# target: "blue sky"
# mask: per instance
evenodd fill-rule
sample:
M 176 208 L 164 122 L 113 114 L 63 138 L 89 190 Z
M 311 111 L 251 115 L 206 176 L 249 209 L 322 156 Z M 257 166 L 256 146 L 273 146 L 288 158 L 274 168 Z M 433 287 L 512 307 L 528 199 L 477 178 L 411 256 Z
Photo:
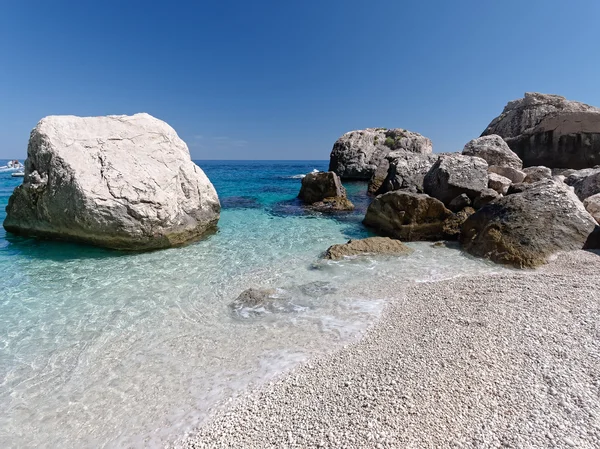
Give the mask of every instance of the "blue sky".
M 509 100 L 521 97 L 525 91 L 551 92 L 600 107 L 600 38 L 598 34 L 600 0 L 485 0 L 357 1 L 353 0 L 148 2 L 144 1 L 0 1 L 0 158 L 25 157 L 29 132 L 43 116 L 56 114 L 99 115 L 147 112 L 170 123 L 188 144 L 194 159 L 327 159 L 334 141 L 346 131 L 368 127 L 402 127 L 431 137 L 435 151 L 458 151 L 470 139 L 478 136 Z

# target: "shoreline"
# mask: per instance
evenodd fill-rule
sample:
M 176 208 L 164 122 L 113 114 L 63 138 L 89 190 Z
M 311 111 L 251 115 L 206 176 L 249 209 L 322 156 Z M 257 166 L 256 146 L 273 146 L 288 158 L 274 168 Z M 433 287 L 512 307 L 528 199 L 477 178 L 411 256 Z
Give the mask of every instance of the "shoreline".
M 181 437 L 172 446 L 180 448 L 229 447 L 500 447 L 600 447 L 600 336 L 598 321 L 600 314 L 600 258 L 597 253 L 575 251 L 561 254 L 547 265 L 535 271 L 511 271 L 489 276 L 467 276 L 429 283 L 377 286 L 392 295 L 397 288 L 396 299 L 387 304 L 380 318 L 357 340 L 327 355 L 312 359 L 281 375 L 275 380 L 232 401 L 230 406 L 219 407 L 193 434 Z

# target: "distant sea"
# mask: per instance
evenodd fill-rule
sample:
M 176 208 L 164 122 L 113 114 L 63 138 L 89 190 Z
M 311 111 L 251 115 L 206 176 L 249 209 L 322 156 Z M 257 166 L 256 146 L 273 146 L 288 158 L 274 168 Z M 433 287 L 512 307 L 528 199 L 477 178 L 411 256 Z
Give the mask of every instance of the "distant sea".
M 327 169 L 328 161 L 196 161 L 215 185 L 223 207 L 217 234 L 184 247 L 145 253 L 126 253 L 61 242 L 39 241 L 0 232 L 0 448 L 35 447 L 62 448 L 107 447 L 160 447 L 194 428 L 217 406 L 316 354 L 327 352 L 358 337 L 380 314 L 388 298 L 356 296 L 356 287 L 384 282 L 392 277 L 412 281 L 432 281 L 469 273 L 499 270 L 454 249 L 434 248 L 428 243 L 413 243 L 414 255 L 398 258 L 371 257 L 335 262 L 322 261 L 319 256 L 329 245 L 372 235 L 360 224 L 369 201 L 365 183 L 345 183 L 351 200 L 358 206 L 356 212 L 333 216 L 306 211 L 296 199 L 304 173 Z M 229 306 L 241 292 L 250 287 L 276 288 L 281 299 L 274 308 L 239 309 Z M 8 197 L 23 180 L 0 172 L 0 222 L 4 219 Z

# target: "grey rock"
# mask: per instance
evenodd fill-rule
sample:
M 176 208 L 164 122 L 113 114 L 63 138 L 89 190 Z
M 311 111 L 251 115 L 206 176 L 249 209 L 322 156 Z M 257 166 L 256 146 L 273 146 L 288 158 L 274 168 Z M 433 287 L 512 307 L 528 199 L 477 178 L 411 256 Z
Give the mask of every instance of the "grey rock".
M 382 194 L 390 191 L 404 189 L 419 193 L 423 193 L 423 180 L 426 174 L 440 156 L 432 154 L 421 154 L 404 151 L 395 151 L 388 154 L 385 159 L 387 163 L 388 171 L 385 178 L 375 193 Z M 370 191 L 373 183 L 373 178 L 370 184 Z
M 480 209 L 466 220 L 462 227 L 460 241 L 464 248 L 472 254 L 490 259 L 498 263 L 508 264 L 521 268 L 538 266 L 547 262 L 548 258 L 558 251 L 581 249 L 597 224 L 569 187 L 562 183 L 558 183 L 552 180 L 544 180 L 531 186 L 522 192 L 512 194 L 496 200 Z
M 424 192 L 433 197 L 440 200 L 445 204 L 449 204 L 454 198 L 464 193 L 472 200 L 478 196 L 482 190 L 488 188 L 488 165 L 485 160 L 477 157 L 473 157 L 455 154 L 440 157 L 424 177 Z
M 456 212 L 460 211 L 466 207 L 471 206 L 472 203 L 470 199 L 467 195 L 463 193 L 455 198 L 449 203 L 448 207 L 451 211 Z
M 454 229 L 450 229 L 447 222 L 454 214 L 444 206 L 442 202 L 425 194 L 414 193 L 400 190 L 396 190 L 377 196 L 369 206 L 363 223 L 384 235 L 407 241 L 432 240 L 440 240 L 455 237 Z
M 561 96 L 536 93 L 526 93 L 524 98 L 509 102 L 500 116 L 496 117 L 483 132 L 482 136 L 494 134 L 501 136 L 515 153 L 522 159 L 525 166 L 543 165 L 552 168 L 571 168 L 578 169 L 592 167 L 600 162 L 600 109 L 575 101 L 570 101 Z
M 569 177 L 565 179 L 565 183 L 573 187 L 575 192 L 581 201 L 600 192 L 600 169 L 587 169 L 585 170 L 581 170 L 570 175 Z
M 518 170 L 522 169 L 523 163 L 519 157 L 513 152 L 505 141 L 500 136 L 492 134 L 477 138 L 472 140 L 465 145 L 462 154 L 468 156 L 472 156 L 479 157 L 485 160 L 490 166 L 495 165 L 495 166 L 508 167 Z
M 131 116 L 84 117 L 64 116 L 52 116 L 42 119 L 33 130 L 30 137 L 23 184 L 16 188 L 9 201 L 4 227 L 7 231 L 17 234 L 82 242 L 110 248 L 133 250 L 162 248 L 180 244 L 198 238 L 215 228 L 220 215 L 220 205 L 215 189 L 202 170 L 191 161 L 187 146 L 169 125 L 147 114 L 138 114 Z
M 585 198 L 583 202 L 584 206 L 588 212 L 596 221 L 596 222 L 600 223 L 600 193 Z
M 338 244 L 330 246 L 324 256 L 326 259 L 337 260 L 347 257 L 367 254 L 390 255 L 407 255 L 415 251 L 400 241 L 386 237 L 371 237 L 366 239 L 351 240 L 344 244 Z
M 544 179 L 552 179 L 552 172 L 550 168 L 542 166 L 534 166 L 532 167 L 528 167 L 523 170 L 526 175 L 525 179 L 522 181 L 525 183 L 534 183 L 540 181 Z
M 429 139 L 417 133 L 402 129 L 368 128 L 367 129 L 348 132 L 339 138 L 334 145 L 330 157 L 329 170 L 335 172 L 343 179 L 369 180 L 374 174 L 377 168 L 389 152 L 399 150 L 424 154 L 432 153 L 432 145 Z
M 488 187 L 494 190 L 500 194 L 504 195 L 507 193 L 508 189 L 512 183 L 511 180 L 503 176 L 499 175 L 495 173 L 488 173 Z
M 519 183 L 523 182 L 526 177 L 526 173 L 521 170 L 517 170 L 513 168 L 509 167 L 505 167 L 494 165 L 488 167 L 488 173 L 495 173 L 511 180 L 512 183 Z

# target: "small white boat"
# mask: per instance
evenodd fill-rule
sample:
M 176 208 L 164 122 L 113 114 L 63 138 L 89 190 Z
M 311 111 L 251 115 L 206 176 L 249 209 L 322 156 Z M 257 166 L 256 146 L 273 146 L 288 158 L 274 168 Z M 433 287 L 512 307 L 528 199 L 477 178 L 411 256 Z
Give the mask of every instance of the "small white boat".
M 24 172 L 15 172 L 11 174 L 11 177 L 24 177 Z
M 22 165 L 18 160 L 12 160 L 7 163 L 7 165 L 1 166 L 0 167 L 0 172 L 2 172 L 23 171 L 24 167 L 23 163 Z

